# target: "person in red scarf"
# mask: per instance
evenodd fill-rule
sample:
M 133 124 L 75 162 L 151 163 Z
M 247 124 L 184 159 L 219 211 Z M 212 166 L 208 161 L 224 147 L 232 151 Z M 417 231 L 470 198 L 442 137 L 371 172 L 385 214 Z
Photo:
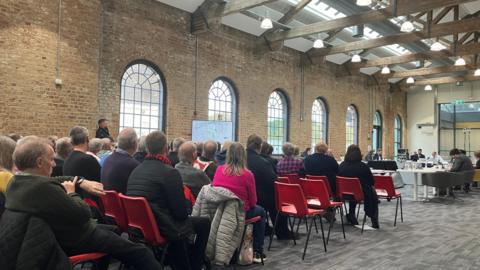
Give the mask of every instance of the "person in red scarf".
M 208 218 L 202 217 L 192 217 L 188 216 L 188 211 L 185 199 L 182 179 L 179 172 L 171 166 L 171 161 L 166 157 L 167 149 L 167 139 L 163 132 L 155 131 L 146 136 L 146 143 L 147 155 L 143 163 L 136 167 L 130 175 L 127 186 L 127 195 L 132 196 L 145 197 L 149 203 L 156 219 L 160 233 L 166 237 L 170 242 L 168 253 L 170 265 L 174 270 L 179 269 L 201 269 L 205 262 L 205 251 L 208 239 L 210 228 L 210 222 Z M 190 243 L 188 239 L 195 238 L 192 248 L 184 248 Z

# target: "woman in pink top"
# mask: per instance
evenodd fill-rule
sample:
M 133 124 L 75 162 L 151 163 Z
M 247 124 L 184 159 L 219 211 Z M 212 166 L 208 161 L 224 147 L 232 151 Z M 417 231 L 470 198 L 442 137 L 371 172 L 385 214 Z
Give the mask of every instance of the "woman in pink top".
M 253 224 L 253 236 L 254 262 L 259 263 L 261 262 L 261 257 L 265 257 L 263 250 L 264 237 L 266 221 L 266 217 L 265 210 L 260 206 L 256 205 L 257 199 L 256 195 L 255 180 L 253 175 L 246 167 L 246 162 L 247 158 L 245 148 L 239 143 L 232 143 L 227 150 L 225 165 L 222 165 L 217 168 L 212 184 L 213 186 L 222 187 L 230 190 L 243 201 L 246 214 L 246 219 L 252 218 L 256 216 L 261 216 L 262 220 Z

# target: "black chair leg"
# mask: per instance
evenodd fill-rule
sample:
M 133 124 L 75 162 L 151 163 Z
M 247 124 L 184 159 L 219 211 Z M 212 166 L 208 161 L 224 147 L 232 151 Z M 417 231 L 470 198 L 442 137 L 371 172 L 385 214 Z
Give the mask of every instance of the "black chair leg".
M 276 225 L 278 221 L 278 218 L 279 214 L 278 212 L 275 218 L 275 223 L 273 224 L 273 228 L 271 233 L 268 249 L 269 252 L 270 250 L 273 238 L 275 231 Z
M 356 217 L 358 221 L 358 219 L 360 210 L 361 206 L 361 205 L 362 204 L 358 203 L 358 208 Z
M 322 234 L 322 238 L 325 252 L 327 252 L 326 242 L 325 239 L 323 226 L 323 222 L 321 218 L 321 216 L 318 216 L 320 221 L 320 225 Z
M 316 221 L 315 220 L 314 218 L 313 222 L 314 220 L 314 226 L 317 234 L 318 234 L 318 230 Z
M 305 242 L 304 250 L 303 252 L 302 259 L 303 261 L 306 253 L 306 251 L 308 244 L 311 232 L 313 223 L 313 221 L 315 218 L 315 216 L 313 216 L 311 222 L 310 220 L 310 224 L 308 227 L 308 222 L 307 225 L 307 238 Z M 306 222 L 307 222 L 307 218 L 305 218 Z
M 361 232 L 363 235 L 364 227 L 364 226 L 366 222 L 366 212 L 364 215 L 362 226 Z
M 401 196 L 399 197 L 400 201 L 400 208 L 401 220 L 402 224 L 404 220 L 403 219 L 403 210 L 402 201 L 402 197 Z
M 343 207 L 339 207 L 340 213 L 341 222 L 342 228 L 344 239 L 346 239 L 345 231 L 344 228 L 343 213 Z
M 330 235 L 331 229 L 333 226 L 333 221 L 334 223 L 333 217 L 329 223 L 329 227 L 327 237 L 326 243 L 327 245 L 329 241 L 329 237 Z
M 396 225 L 398 212 L 399 202 L 400 201 L 398 197 L 397 199 L 396 208 L 395 215 L 394 224 L 394 228 Z
M 295 218 L 293 221 L 293 225 L 292 223 L 289 216 L 287 217 L 288 221 L 288 224 L 289 222 L 292 238 L 292 239 L 294 243 L 295 246 L 296 244 L 295 236 L 293 232 L 294 232 L 294 226 Z

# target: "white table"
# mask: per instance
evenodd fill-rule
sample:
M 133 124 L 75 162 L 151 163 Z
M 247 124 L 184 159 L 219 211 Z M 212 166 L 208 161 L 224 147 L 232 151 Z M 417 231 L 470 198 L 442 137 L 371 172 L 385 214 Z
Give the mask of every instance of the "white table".
M 420 175 L 427 173 L 433 173 L 441 171 L 446 171 L 446 169 L 437 168 L 431 167 L 433 168 L 411 169 L 402 169 L 396 170 L 400 173 L 405 184 L 413 184 L 413 200 L 417 201 L 418 199 L 418 187 L 421 183 L 422 176 Z M 428 186 L 424 185 L 424 197 L 428 199 L 428 192 L 427 187 Z M 413 174 L 413 183 L 409 183 L 409 179 L 410 179 Z

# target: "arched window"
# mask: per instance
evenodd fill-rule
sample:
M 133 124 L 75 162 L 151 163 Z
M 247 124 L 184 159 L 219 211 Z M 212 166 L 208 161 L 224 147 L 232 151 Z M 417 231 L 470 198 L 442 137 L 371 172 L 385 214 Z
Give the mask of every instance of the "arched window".
M 287 139 L 287 125 L 288 121 L 287 102 L 286 98 L 284 94 L 278 90 L 276 90 L 270 94 L 268 101 L 268 108 L 267 125 L 268 123 L 267 139 L 268 143 L 272 145 L 274 149 L 273 154 L 281 154 L 281 148 L 283 144 Z
M 216 79 L 212 84 L 209 90 L 208 103 L 208 120 L 219 121 L 223 121 L 232 122 L 232 139 L 235 139 L 236 113 L 236 104 L 234 91 L 232 85 L 225 80 L 221 79 Z
M 346 148 L 352 144 L 358 144 L 358 114 L 356 109 L 355 106 L 351 105 L 347 107 L 346 122 Z
M 154 65 L 144 61 L 131 63 L 124 72 L 121 82 L 120 115 L 120 130 L 129 127 L 134 128 L 139 136 L 147 135 L 152 131 L 159 130 L 163 130 L 164 102 L 164 85 L 158 69 Z
M 394 156 L 396 157 L 398 154 L 398 149 L 401 149 L 402 147 L 402 121 L 400 116 L 398 114 L 395 118 L 394 125 Z
M 320 141 L 327 143 L 327 108 L 325 103 L 322 98 L 318 98 L 313 102 L 312 111 L 312 131 L 311 142 L 312 146 L 313 146 Z
M 376 111 L 374 115 L 373 123 L 372 140 L 372 150 L 376 151 L 377 150 L 382 148 L 382 119 L 381 115 L 379 111 Z

